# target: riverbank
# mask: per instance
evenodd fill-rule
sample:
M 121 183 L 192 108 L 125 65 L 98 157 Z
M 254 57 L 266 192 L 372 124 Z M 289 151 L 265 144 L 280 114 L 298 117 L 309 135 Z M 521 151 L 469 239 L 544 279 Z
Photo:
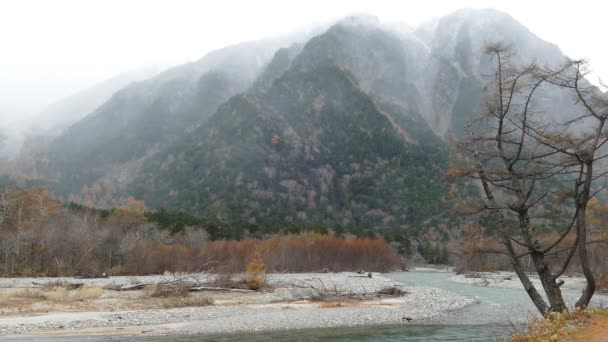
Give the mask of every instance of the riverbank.
M 515 272 L 495 271 L 497 272 L 470 272 L 461 274 L 457 274 L 451 277 L 450 280 L 458 283 L 467 284 L 484 287 L 504 288 L 515 289 L 523 289 L 523 285 Z M 564 289 L 582 289 L 586 285 L 586 281 L 583 277 L 563 276 L 558 279 L 565 281 L 561 288 Z M 543 287 L 537 274 L 530 274 L 529 277 L 534 286 L 538 288 Z
M 584 325 L 575 329 L 571 334 L 572 340 L 575 341 L 598 342 L 603 342 L 608 341 L 608 309 L 602 310 L 596 310 L 591 312 L 591 316 L 588 322 Z
M 309 274 L 272 274 L 267 276 L 267 286 L 263 292 L 229 292 L 203 291 L 187 294 L 190 301 L 180 308 L 164 308 L 167 299 L 149 298 L 150 292 L 144 289 L 136 291 L 112 291 L 107 288 L 137 284 L 147 284 L 171 281 L 171 276 L 119 277 L 96 279 L 49 279 L 25 278 L 0 280 L 0 294 L 36 283 L 38 287 L 49 281 L 65 285 L 71 283 L 83 283 L 84 288 L 102 288 L 103 292 L 96 298 L 64 303 L 55 303 L 47 299 L 23 303 L 22 307 L 11 305 L 11 310 L 3 309 L 0 318 L 0 336 L 30 335 L 131 334 L 167 335 L 172 334 L 217 334 L 256 331 L 270 331 L 311 328 L 395 324 L 411 324 L 440 316 L 474 303 L 472 299 L 439 289 L 417 286 L 408 286 L 375 272 L 370 279 L 367 274 L 347 273 L 333 273 Z M 206 274 L 192 275 L 200 282 L 214 276 Z M 205 306 L 190 306 L 191 303 Z
M 608 341 L 608 310 L 604 309 L 577 310 L 567 313 L 552 313 L 546 317 L 542 318 L 535 318 L 530 321 L 525 331 L 514 334 L 512 337 L 512 342 L 530 342 L 541 341 L 564 342 L 574 342 L 578 341 L 591 342 L 601 342 Z

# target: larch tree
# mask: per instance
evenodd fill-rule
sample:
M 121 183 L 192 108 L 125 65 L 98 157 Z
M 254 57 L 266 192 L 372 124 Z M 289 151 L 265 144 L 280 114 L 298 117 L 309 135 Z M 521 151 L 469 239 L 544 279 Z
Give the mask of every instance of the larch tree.
M 580 62 L 568 62 L 558 67 L 540 67 L 534 64 L 521 66 L 514 63 L 514 52 L 502 43 L 486 44 L 485 53 L 497 64 L 486 90 L 486 100 L 481 117 L 467 124 L 465 139 L 459 143 L 461 150 L 457 166 L 451 168 L 448 174 L 454 177 L 467 177 L 479 185 L 479 196 L 465 205 L 459 205 L 458 210 L 472 214 L 486 212 L 493 218 L 503 246 L 501 252 L 506 254 L 530 298 L 541 313 L 560 312 L 568 309 L 560 289 L 564 282 L 559 279 L 572 263 L 576 254 L 579 265 L 587 279 L 587 286 L 575 306 L 586 307 L 596 287 L 587 258 L 587 244 L 585 215 L 588 202 L 598 190 L 594 183 L 606 173 L 594 174 L 594 168 L 605 155 L 597 152 L 606 144 L 606 101 L 603 94 L 586 85 Z M 558 113 L 542 113 L 537 106 L 540 95 L 547 87 L 556 87 L 561 94 L 572 90 L 577 103 L 576 108 L 584 107 L 586 113 L 568 113 L 569 119 L 562 122 L 553 122 Z M 547 298 L 547 302 L 530 279 L 522 262 L 523 257 L 530 257 Z M 540 238 L 540 230 L 547 226 L 561 234 L 556 238 L 548 240 Z M 556 255 L 564 255 L 558 266 L 550 264 L 549 259 Z M 574 124 L 584 128 L 585 133 L 572 128 Z M 574 242 L 568 244 L 566 238 L 575 236 Z M 554 219 L 557 214 L 562 220 Z M 553 208 L 547 209 L 553 202 Z
M 578 60 L 567 62 L 564 67 L 558 69 L 544 68 L 538 72 L 538 77 L 553 85 L 569 90 L 581 110 L 562 123 L 560 130 L 543 127 L 532 130 L 530 135 L 544 146 L 560 154 L 562 158 L 557 165 L 561 167 L 566 167 L 563 174 L 569 176 L 572 186 L 569 194 L 573 201 L 576 212 L 576 241 L 569 251 L 568 258 L 572 258 L 576 252 L 587 283 L 582 294 L 576 303 L 576 307 L 587 307 L 596 289 L 596 281 L 588 259 L 588 246 L 589 240 L 587 236 L 589 228 L 587 221 L 589 204 L 596 195 L 608 186 L 607 178 L 608 172 L 606 161 L 608 154 L 608 95 L 599 88 L 589 83 L 585 77 L 589 74 L 587 61 Z

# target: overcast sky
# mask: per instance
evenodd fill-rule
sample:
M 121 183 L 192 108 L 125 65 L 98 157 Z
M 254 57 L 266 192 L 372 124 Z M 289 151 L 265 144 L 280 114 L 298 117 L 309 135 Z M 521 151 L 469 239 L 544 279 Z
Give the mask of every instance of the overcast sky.
M 0 118 L 4 121 L 22 118 L 38 111 L 45 105 L 121 72 L 148 65 L 169 65 L 200 58 L 205 52 L 236 42 L 267 37 L 355 13 L 370 13 L 387 22 L 401 21 L 414 26 L 431 18 L 445 15 L 459 8 L 481 8 L 492 7 L 507 12 L 543 39 L 558 44 L 568 56 L 589 58 L 596 72 L 608 79 L 608 47 L 605 43 L 606 29 L 604 22 L 608 6 L 599 1 L 512 1 L 421 0 L 417 1 L 309 0 L 302 1 L 274 0 L 239 1 L 229 0 L 205 1 L 165 0 L 0 0 Z

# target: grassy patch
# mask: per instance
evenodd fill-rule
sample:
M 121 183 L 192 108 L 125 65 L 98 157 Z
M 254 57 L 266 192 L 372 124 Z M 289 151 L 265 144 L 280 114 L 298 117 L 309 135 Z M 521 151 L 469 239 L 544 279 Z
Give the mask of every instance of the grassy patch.
M 346 300 L 346 301 L 326 302 L 322 302 L 319 304 L 319 308 L 335 308 L 348 307 L 352 307 L 359 306 L 361 302 L 354 300 Z
M 196 306 L 204 306 L 213 305 L 213 299 L 205 296 L 201 296 L 190 293 L 187 286 L 161 286 L 157 285 L 146 287 L 144 290 L 143 295 L 149 298 L 156 298 L 160 299 L 160 305 L 165 308 Z
M 517 333 L 512 336 L 512 342 L 560 342 L 577 341 L 573 334 L 578 330 L 592 323 L 592 319 L 601 315 L 606 315 L 606 310 L 582 310 L 576 309 L 571 313 L 566 312 L 560 313 L 552 313 L 547 316 L 542 318 L 532 317 L 525 330 Z
M 43 302 L 66 303 L 76 301 L 81 301 L 99 298 L 103 292 L 103 289 L 99 287 L 85 287 L 71 291 L 64 287 L 56 286 L 46 286 L 39 288 L 20 288 L 10 289 L 0 292 L 0 306 L 10 306 L 11 304 Z
M 45 299 L 40 292 L 40 291 L 28 289 L 10 289 L 0 292 L 0 306 L 8 306 L 13 303 L 26 299 L 30 301 L 34 300 L 35 301 L 39 301 Z
M 98 299 L 103 293 L 103 288 L 99 287 L 84 287 L 83 289 L 77 290 L 74 297 L 78 300 L 87 300 Z
M 165 308 L 187 307 L 202 306 L 206 306 L 213 305 L 214 303 L 213 299 L 205 296 L 198 296 L 190 295 L 186 297 L 168 297 L 161 299 L 161 306 Z

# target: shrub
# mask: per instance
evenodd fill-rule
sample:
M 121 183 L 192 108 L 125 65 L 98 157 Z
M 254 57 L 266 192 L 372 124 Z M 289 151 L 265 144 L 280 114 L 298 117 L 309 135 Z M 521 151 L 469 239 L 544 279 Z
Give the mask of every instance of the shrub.
M 189 291 L 187 286 L 170 286 L 162 284 L 156 284 L 158 285 L 151 286 L 146 288 L 146 293 L 149 297 L 156 298 L 167 298 L 174 297 L 172 298 L 185 297 L 189 297 Z
M 69 295 L 67 289 L 64 287 L 56 287 L 51 290 L 42 292 L 42 296 L 48 301 L 57 302 L 63 302 L 68 300 Z
M 184 283 L 185 284 L 159 284 L 147 287 L 144 290 L 144 296 L 150 298 L 159 298 L 161 306 L 165 308 L 196 306 L 205 306 L 213 304 L 213 299 L 205 296 L 200 296 L 194 295 L 189 292 L 189 285 Z
M 247 287 L 252 290 L 259 290 L 265 282 L 265 276 L 266 274 L 264 261 L 262 257 L 261 249 L 258 247 L 254 252 L 247 266 L 246 272 L 247 278 Z
M 99 298 L 102 294 L 103 292 L 103 288 L 99 287 L 83 287 L 77 291 L 74 297 L 78 300 L 88 300 L 95 299 Z
M 571 314 L 566 311 L 559 313 L 550 313 L 545 317 L 539 317 L 533 316 L 527 326 L 525 331 L 514 334 L 512 337 L 512 342 L 544 342 L 549 341 L 554 342 L 569 341 L 569 333 L 575 326 L 584 324 L 588 322 L 590 318 L 590 312 L 585 310 L 575 309 Z

